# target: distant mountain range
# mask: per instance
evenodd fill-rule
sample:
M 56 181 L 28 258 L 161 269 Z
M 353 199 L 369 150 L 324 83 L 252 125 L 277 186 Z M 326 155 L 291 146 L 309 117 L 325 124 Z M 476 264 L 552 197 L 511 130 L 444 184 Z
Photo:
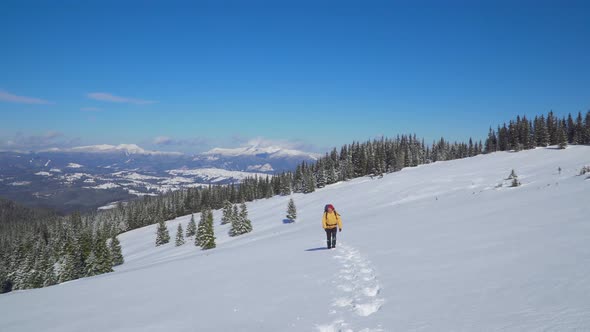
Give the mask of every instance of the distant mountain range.
M 84 146 L 68 148 L 52 148 L 44 150 L 38 152 L 76 152 L 81 153 L 85 152 L 90 153 L 117 153 L 121 152 L 127 155 L 137 154 L 148 155 L 183 155 L 179 152 L 173 152 L 151 151 L 145 150 L 135 144 L 121 144 L 116 146 L 112 145 L 103 144 L 99 145 Z
M 255 175 L 264 176 L 287 170 L 292 170 L 302 161 L 312 161 L 317 159 L 319 155 L 301 151 L 270 147 L 251 146 L 232 149 L 217 148 L 201 154 L 191 155 L 175 152 L 150 151 L 133 144 L 97 145 L 68 148 L 56 148 L 33 152 L 0 152 L 0 196 L 31 206 L 47 207 L 65 213 L 75 210 L 91 210 L 105 206 L 113 202 L 130 199 L 146 195 L 155 195 L 171 190 L 215 184 L 237 183 L 246 177 Z

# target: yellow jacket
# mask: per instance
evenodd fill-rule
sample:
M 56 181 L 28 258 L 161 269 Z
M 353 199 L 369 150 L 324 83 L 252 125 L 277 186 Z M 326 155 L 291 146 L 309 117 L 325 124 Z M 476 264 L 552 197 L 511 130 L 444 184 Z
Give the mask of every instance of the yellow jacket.
M 340 216 L 340 215 L 335 212 L 331 212 L 333 213 L 324 213 L 323 216 L 322 221 L 322 225 L 324 229 L 332 229 L 338 226 L 338 228 L 342 229 L 342 222 Z

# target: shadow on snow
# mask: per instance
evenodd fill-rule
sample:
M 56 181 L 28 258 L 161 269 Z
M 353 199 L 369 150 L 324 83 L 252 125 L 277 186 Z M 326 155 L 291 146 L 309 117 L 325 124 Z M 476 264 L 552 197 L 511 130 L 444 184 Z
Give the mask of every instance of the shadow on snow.
M 326 247 L 319 247 L 315 248 L 312 248 L 304 250 L 310 252 L 324 250 L 328 250 L 328 248 Z

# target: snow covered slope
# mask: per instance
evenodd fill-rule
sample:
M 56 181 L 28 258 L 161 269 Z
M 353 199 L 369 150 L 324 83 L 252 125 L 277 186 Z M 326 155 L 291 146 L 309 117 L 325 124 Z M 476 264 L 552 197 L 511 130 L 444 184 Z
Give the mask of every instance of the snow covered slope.
M 79 280 L 43 289 L 13 292 L 0 296 L 0 331 L 383 331 L 487 331 L 590 330 L 590 179 L 577 174 L 584 165 L 590 165 L 590 147 L 573 146 L 565 150 L 539 149 L 515 153 L 498 153 L 410 168 L 374 180 L 363 178 L 330 186 L 307 195 L 293 194 L 298 210 L 298 222 L 291 224 L 282 224 L 289 197 L 280 197 L 248 203 L 254 232 L 237 238 L 228 238 L 226 226 L 219 226 L 220 212 L 215 210 L 217 249 L 202 252 L 189 243 L 177 248 L 173 243 L 155 249 L 155 225 L 120 235 L 126 262 L 113 273 Z M 331 202 L 342 215 L 344 225 L 336 250 L 323 250 L 326 241 L 320 223 L 323 206 Z M 510 173 L 514 168 L 523 185 L 517 188 L 497 187 Z M 190 215 L 167 223 L 173 239 L 178 222 L 186 228 Z

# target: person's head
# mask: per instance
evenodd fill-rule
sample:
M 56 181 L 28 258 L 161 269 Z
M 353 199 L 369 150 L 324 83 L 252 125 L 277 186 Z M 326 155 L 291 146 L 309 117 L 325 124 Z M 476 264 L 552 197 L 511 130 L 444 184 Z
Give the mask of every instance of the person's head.
M 331 204 L 327 204 L 325 207 L 325 212 L 326 212 L 330 213 L 334 211 L 334 206 Z

